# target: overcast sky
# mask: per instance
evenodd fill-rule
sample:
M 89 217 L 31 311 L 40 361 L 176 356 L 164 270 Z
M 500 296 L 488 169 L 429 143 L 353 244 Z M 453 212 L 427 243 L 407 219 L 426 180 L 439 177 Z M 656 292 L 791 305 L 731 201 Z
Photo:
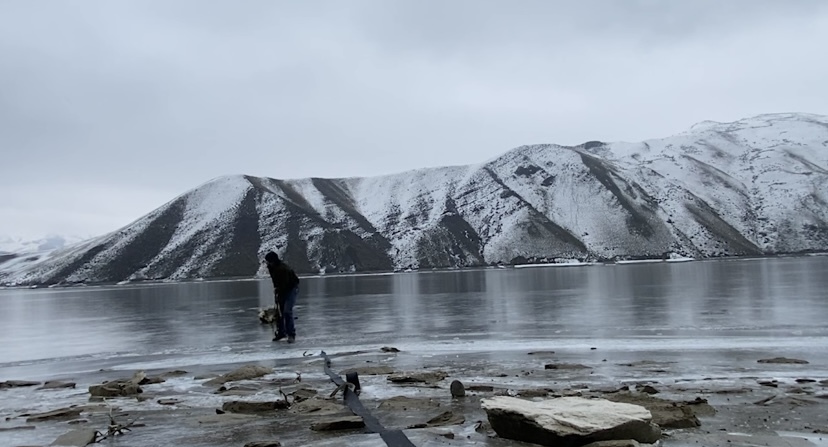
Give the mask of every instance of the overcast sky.
M 0 8 L 0 236 L 38 237 L 48 233 L 100 235 L 127 224 L 182 193 L 220 175 L 243 174 L 281 178 L 370 176 L 426 167 L 483 162 L 524 143 L 579 144 L 588 140 L 635 141 L 673 135 L 702 120 L 730 121 L 763 113 L 792 112 L 828 113 L 828 0 L 674 0 L 367 1 L 51 0 L 2 0 Z

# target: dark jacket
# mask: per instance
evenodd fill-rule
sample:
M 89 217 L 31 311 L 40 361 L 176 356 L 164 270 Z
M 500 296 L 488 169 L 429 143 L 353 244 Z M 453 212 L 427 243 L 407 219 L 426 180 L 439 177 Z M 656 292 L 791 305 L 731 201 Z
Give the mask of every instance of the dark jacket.
M 279 261 L 279 262 L 268 264 L 267 267 L 273 283 L 279 302 L 283 303 L 289 292 L 299 285 L 299 279 L 295 272 L 286 263 Z

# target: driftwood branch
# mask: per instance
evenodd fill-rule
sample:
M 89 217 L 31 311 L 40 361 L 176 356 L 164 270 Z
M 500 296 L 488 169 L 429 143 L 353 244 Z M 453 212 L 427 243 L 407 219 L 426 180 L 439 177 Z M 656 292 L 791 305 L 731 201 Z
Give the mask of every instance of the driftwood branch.
M 355 385 L 348 382 L 345 382 L 340 385 L 339 384 L 330 395 L 329 397 L 331 398 L 335 397 L 338 392 L 342 391 L 344 397 L 344 388 L 348 388 L 352 391 L 354 391 L 355 387 Z
M 129 421 L 124 424 L 122 424 L 116 421 L 113 415 L 113 408 L 104 398 L 104 401 L 109 408 L 109 412 L 108 417 L 110 421 L 105 434 L 100 431 L 95 430 L 95 438 L 92 443 L 98 443 L 112 437 L 125 434 L 126 431 L 131 431 L 131 427 L 135 424 L 136 420 Z
M 292 405 L 291 404 L 289 400 L 287 395 L 283 392 L 282 388 L 280 386 L 279 391 L 279 392 L 283 398 L 288 408 Z

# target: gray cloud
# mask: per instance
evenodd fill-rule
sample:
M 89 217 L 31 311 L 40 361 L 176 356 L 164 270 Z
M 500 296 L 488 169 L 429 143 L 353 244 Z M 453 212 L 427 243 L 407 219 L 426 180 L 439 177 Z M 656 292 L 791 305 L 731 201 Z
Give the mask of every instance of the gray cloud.
M 544 142 L 574 144 L 593 139 L 633 141 L 670 135 L 704 119 L 727 121 L 761 113 L 794 111 L 826 113 L 828 62 L 821 56 L 828 38 L 828 3 L 823 1 L 697 0 L 684 2 L 646 1 L 383 1 L 223 2 L 207 0 L 46 2 L 18 1 L 0 2 L 0 147 L 4 148 L 0 176 L 0 234 L 47 232 L 103 233 L 127 223 L 186 190 L 219 175 L 242 173 L 282 178 L 375 175 L 429 166 L 480 162 L 521 144 Z

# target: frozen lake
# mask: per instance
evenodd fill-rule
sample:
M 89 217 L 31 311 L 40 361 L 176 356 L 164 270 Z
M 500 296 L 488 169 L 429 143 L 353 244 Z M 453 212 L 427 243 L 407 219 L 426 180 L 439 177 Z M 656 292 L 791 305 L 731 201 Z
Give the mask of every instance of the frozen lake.
M 258 324 L 256 309 L 273 303 L 269 280 L 30 290 L 0 290 L 0 380 L 19 378 L 38 379 L 95 371 L 104 368 L 132 370 L 243 362 L 295 355 L 295 350 L 351 350 L 387 344 L 425 354 L 478 352 L 493 356 L 535 349 L 580 349 L 597 345 L 604 351 L 657 351 L 679 358 L 705 351 L 738 350 L 772 351 L 781 355 L 794 350 L 824 357 L 828 346 L 828 256 L 692 262 L 408 273 L 388 275 L 303 278 L 297 310 L 297 345 L 272 344 L 270 326 Z
M 136 370 L 157 371 L 184 369 L 193 374 L 224 372 L 236 364 L 259 363 L 276 368 L 301 366 L 323 378 L 321 368 L 304 357 L 324 350 L 330 354 L 392 346 L 404 351 L 394 362 L 399 369 L 451 365 L 470 379 L 498 369 L 517 371 L 530 366 L 527 352 L 555 350 L 557 360 L 587 363 L 596 367 L 586 380 L 609 383 L 635 378 L 620 364 L 645 359 L 669 363 L 671 381 L 726 380 L 761 372 L 784 380 L 804 375 L 825 378 L 828 366 L 828 256 L 809 256 L 789 258 L 500 269 L 303 278 L 297 309 L 297 344 L 271 343 L 272 329 L 257 320 L 257 310 L 272 303 L 270 280 L 256 280 L 59 289 L 0 289 L 0 381 L 61 379 L 77 381 L 78 389 L 52 393 L 33 401 L 30 391 L 1 390 L 0 417 L 14 416 L 23 408 L 40 412 L 87 397 L 87 385 L 131 374 Z M 191 376 L 168 382 L 169 391 L 192 396 L 193 407 L 210 407 L 221 403 Z M 0 434 L 0 443 L 15 445 L 47 442 L 62 430 L 58 427 Z M 758 365 L 756 359 L 781 356 L 807 359 L 810 363 L 794 370 L 785 366 Z M 374 398 L 393 392 L 379 380 L 365 379 Z

